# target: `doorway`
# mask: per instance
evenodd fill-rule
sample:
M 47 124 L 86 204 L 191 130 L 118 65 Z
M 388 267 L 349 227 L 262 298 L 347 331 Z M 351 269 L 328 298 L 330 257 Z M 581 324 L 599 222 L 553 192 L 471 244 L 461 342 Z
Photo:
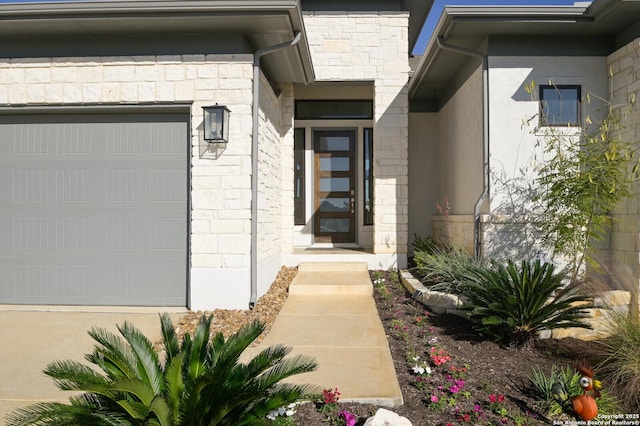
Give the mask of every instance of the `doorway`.
M 354 243 L 356 234 L 356 189 L 355 156 L 356 130 L 317 130 L 313 132 L 314 152 L 314 168 L 315 174 L 314 185 L 315 203 L 314 226 L 314 240 L 318 243 Z

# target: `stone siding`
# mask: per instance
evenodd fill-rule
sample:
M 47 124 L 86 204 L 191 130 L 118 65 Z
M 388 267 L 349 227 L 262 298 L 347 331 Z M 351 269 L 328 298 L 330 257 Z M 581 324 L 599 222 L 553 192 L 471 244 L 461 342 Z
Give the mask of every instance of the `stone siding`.
M 322 81 L 374 81 L 374 174 L 375 186 L 374 223 L 374 253 L 397 253 L 400 267 L 406 263 L 408 224 L 408 97 L 407 86 L 409 69 L 408 58 L 408 17 L 407 13 L 381 12 L 352 13 L 340 12 L 307 12 L 304 17 L 317 80 Z
M 613 213 L 615 221 L 609 240 L 610 247 L 609 260 L 616 274 L 617 284 L 621 285 L 632 293 L 633 300 L 632 305 L 637 306 L 638 292 L 640 281 L 640 182 L 635 182 L 632 188 L 632 196 Z M 610 98 L 613 105 L 629 105 L 635 101 L 630 113 L 622 115 L 623 132 L 622 137 L 629 141 L 640 142 L 640 109 L 637 102 L 640 97 L 640 39 L 636 39 L 609 56 L 607 60 L 611 74 L 611 93 Z
M 293 175 L 288 172 L 293 170 L 293 147 L 282 140 L 293 140 L 293 91 L 290 84 L 280 86 L 278 95 L 273 91 L 268 81 L 261 75 L 260 90 L 258 161 L 258 231 L 257 235 L 258 273 L 258 297 L 266 292 L 282 265 L 281 254 L 285 248 L 283 226 L 289 226 L 289 235 L 293 226 L 293 208 L 292 191 Z M 283 208 L 286 200 L 290 200 L 290 208 Z M 291 193 L 285 192 L 285 187 L 290 187 Z
M 434 215 L 432 219 L 433 235 L 435 241 L 439 243 L 444 244 L 461 249 L 473 256 L 475 250 L 474 245 L 474 219 L 472 215 L 451 215 L 447 216 L 441 215 Z

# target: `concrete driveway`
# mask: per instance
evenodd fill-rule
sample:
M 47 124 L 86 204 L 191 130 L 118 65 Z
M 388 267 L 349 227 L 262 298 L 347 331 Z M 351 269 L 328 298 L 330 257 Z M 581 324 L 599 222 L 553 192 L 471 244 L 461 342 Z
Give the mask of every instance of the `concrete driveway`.
M 117 333 L 116 325 L 129 321 L 142 331 L 153 342 L 160 337 L 159 312 L 171 312 L 174 321 L 186 313 L 186 309 L 166 308 L 120 308 L 52 307 L 49 311 L 47 307 L 5 306 L 0 305 L 0 351 L 2 358 L 0 364 L 0 424 L 4 424 L 6 415 L 13 410 L 39 402 L 50 401 L 67 401 L 70 393 L 57 390 L 52 379 L 41 373 L 47 364 L 56 360 L 68 359 L 84 362 L 84 354 L 91 352 L 94 342 L 87 332 L 94 326 L 101 327 Z

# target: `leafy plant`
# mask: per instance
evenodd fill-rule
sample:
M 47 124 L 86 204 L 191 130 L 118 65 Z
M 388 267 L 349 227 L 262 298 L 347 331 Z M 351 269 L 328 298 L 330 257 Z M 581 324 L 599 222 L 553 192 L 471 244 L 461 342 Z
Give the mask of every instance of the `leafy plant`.
M 434 239 L 430 236 L 425 237 L 421 237 L 414 233 L 414 241 L 412 245 L 414 252 L 418 251 L 426 253 L 431 253 L 437 249 L 437 245 Z
M 525 346 L 535 340 L 540 331 L 558 328 L 578 327 L 592 328 L 582 320 L 588 316 L 587 309 L 593 307 L 593 300 L 576 286 L 563 286 L 564 273 L 555 273 L 553 264 L 541 262 L 539 259 L 534 262 L 522 261 L 519 268 L 511 259 L 506 265 L 495 265 L 495 269 L 477 269 L 471 272 L 478 279 L 471 279 L 465 282 L 464 293 L 470 300 L 466 307 L 469 311 L 470 319 L 479 331 L 494 338 L 503 343 L 518 346 Z
M 640 406 L 640 319 L 629 314 L 613 312 L 609 326 L 612 333 L 609 337 L 601 341 L 601 346 L 608 357 L 597 367 L 603 377 L 603 381 L 620 390 L 618 394 L 622 397 L 622 402 L 630 412 Z
M 58 403 L 42 403 L 19 410 L 8 417 L 8 425 L 80 424 L 103 425 L 246 425 L 260 424 L 271 411 L 307 396 L 312 389 L 305 385 L 281 384 L 280 381 L 293 375 L 314 370 L 317 365 L 313 359 L 302 356 L 284 360 L 290 349 L 280 345 L 263 350 L 246 364 L 239 362 L 240 355 L 264 330 L 264 325 L 258 322 L 249 324 L 227 339 L 220 333 L 210 337 L 211 317 L 202 316 L 192 337 L 187 333 L 180 342 L 168 313 L 160 316 L 165 356 L 162 362 L 149 340 L 136 328 L 127 322 L 117 328 L 121 336 L 99 328 L 92 328 L 89 333 L 96 342 L 93 352 L 84 357 L 98 369 L 73 361 L 57 361 L 48 365 L 44 372 L 55 380 L 56 385 L 63 390 L 80 391 L 85 393 L 70 397 L 70 405 Z
M 464 281 L 470 279 L 475 279 L 475 276 L 470 275 L 470 271 L 480 268 L 481 269 L 486 267 L 486 262 L 482 259 L 478 259 L 462 250 L 457 248 L 441 248 L 437 247 L 431 252 L 416 251 L 414 257 L 414 261 L 417 265 L 415 269 L 416 274 L 421 277 L 423 282 L 432 290 L 448 293 L 458 294 L 462 293 Z
M 553 399 L 551 387 L 556 383 L 563 383 L 565 386 L 570 397 L 582 394 L 583 390 L 580 385 L 581 374 L 576 371 L 576 369 L 569 366 L 560 367 L 554 364 L 548 375 L 538 368 L 533 368 L 529 380 L 531 396 L 538 400 L 546 403 L 549 407 L 548 412 L 548 416 L 559 416 L 563 415 L 564 411 L 561 405 Z M 601 414 L 614 414 L 620 411 L 619 403 L 615 397 L 605 388 L 601 390 L 601 396 L 597 398 L 598 412 Z
M 594 124 L 592 117 L 586 116 L 584 127 L 561 130 L 555 127 L 536 127 L 533 132 L 542 136 L 538 142 L 546 156 L 539 169 L 536 184 L 541 188 L 534 200 L 542 205 L 544 212 L 540 226 L 546 243 L 570 260 L 571 282 L 576 279 L 585 259 L 589 259 L 589 243 L 593 240 L 601 240 L 606 234 L 612 222 L 609 212 L 616 208 L 621 201 L 629 197 L 631 183 L 637 178 L 638 164 L 635 155 L 634 141 L 627 141 L 621 135 L 623 131 L 620 120 L 621 106 L 614 106 L 606 103 L 608 108 L 602 121 L 596 122 L 595 131 L 588 131 L 586 126 Z M 533 95 L 534 87 L 529 85 L 528 89 Z
M 552 387 L 556 382 L 569 383 L 575 373 L 575 369 L 571 368 L 570 366 L 560 367 L 554 364 L 551 369 L 548 375 L 541 368 L 537 367 L 532 368 L 529 378 L 529 391 L 535 399 L 546 401 L 553 401 L 553 392 Z

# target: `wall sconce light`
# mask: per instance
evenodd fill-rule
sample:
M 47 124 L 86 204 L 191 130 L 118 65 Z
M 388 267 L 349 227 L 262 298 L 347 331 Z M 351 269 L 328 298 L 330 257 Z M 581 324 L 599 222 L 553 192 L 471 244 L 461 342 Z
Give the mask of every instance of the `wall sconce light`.
M 204 126 L 204 140 L 210 143 L 228 143 L 229 125 L 229 116 L 230 110 L 225 106 L 216 105 L 212 106 L 203 106 Z

